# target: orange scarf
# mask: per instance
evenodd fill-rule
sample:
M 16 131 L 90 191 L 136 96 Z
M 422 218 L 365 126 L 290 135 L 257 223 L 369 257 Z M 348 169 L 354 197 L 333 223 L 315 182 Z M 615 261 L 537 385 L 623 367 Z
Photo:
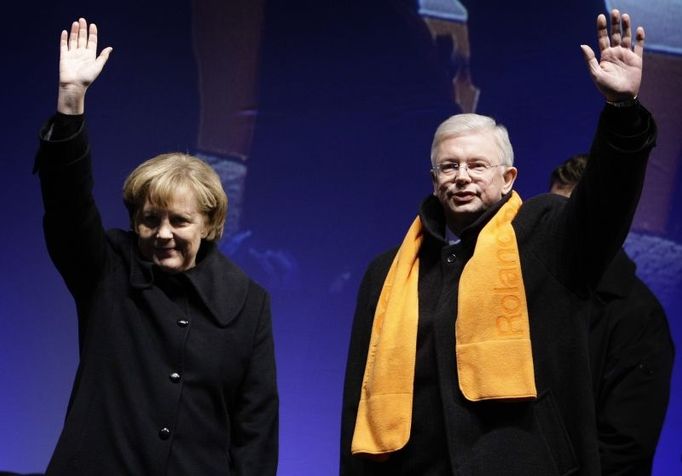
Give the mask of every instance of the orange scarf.
M 515 191 L 512 196 L 480 231 L 472 257 L 465 266 L 460 279 L 456 328 L 456 357 L 460 389 L 467 399 L 473 401 L 492 399 L 533 399 L 536 394 L 527 307 L 516 237 L 511 223 L 522 203 Z M 413 389 L 418 321 L 418 289 L 419 251 L 423 237 L 423 227 L 418 216 L 408 231 L 393 261 L 383 285 L 375 313 L 352 445 L 352 453 L 384 458 L 403 447 L 409 439 L 412 415 Z

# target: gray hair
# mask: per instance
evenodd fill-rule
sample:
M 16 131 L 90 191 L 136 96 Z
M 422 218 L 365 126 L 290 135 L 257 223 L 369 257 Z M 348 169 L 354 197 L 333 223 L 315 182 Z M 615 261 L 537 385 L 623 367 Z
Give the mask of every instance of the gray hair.
M 500 151 L 500 163 L 509 166 L 513 166 L 514 160 L 514 155 L 513 150 L 506 127 L 497 123 L 493 118 L 482 115 L 470 113 L 464 113 L 451 116 L 439 125 L 435 133 L 431 149 L 431 162 L 434 167 L 436 158 L 435 154 L 438 146 L 444 140 L 476 132 L 488 130 L 492 132 L 496 143 Z

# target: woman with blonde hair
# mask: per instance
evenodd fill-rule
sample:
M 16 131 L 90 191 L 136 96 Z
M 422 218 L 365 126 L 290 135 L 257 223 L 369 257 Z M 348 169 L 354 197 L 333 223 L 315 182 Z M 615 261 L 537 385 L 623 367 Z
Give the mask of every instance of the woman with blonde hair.
M 80 360 L 62 433 L 47 470 L 47 475 L 88 474 L 115 475 L 190 474 L 205 475 L 230 474 L 264 476 L 276 474 L 278 441 L 278 401 L 269 300 L 267 293 L 218 251 L 216 244 L 222 234 L 228 203 L 218 176 L 205 162 L 184 153 L 162 154 L 138 166 L 124 182 L 124 201 L 130 216 L 131 230 L 104 230 L 93 198 L 89 147 L 83 118 L 85 91 L 100 73 L 112 49 L 107 47 L 97 56 L 97 26 L 80 19 L 61 35 L 58 110 L 42 131 L 36 166 L 40 176 L 45 209 L 44 226 L 49 253 L 76 302 L 79 326 Z

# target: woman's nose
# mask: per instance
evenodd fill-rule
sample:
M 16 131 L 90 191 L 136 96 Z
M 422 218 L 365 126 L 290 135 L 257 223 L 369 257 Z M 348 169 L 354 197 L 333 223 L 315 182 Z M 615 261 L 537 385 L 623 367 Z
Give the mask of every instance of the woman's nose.
M 161 239 L 171 239 L 173 235 L 172 230 L 170 224 L 167 220 L 163 220 L 160 224 L 157 230 L 157 237 Z

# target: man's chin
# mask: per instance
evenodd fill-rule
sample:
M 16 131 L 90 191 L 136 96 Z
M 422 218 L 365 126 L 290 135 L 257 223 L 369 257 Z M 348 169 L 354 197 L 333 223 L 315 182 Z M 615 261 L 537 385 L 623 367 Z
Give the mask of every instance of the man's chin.
M 451 214 L 457 215 L 476 215 L 480 214 L 483 210 L 481 208 L 480 203 L 476 203 L 476 201 L 470 201 L 463 203 L 455 203 L 451 201 L 448 208 Z
M 479 207 L 473 207 L 475 206 L 467 207 L 460 206 L 456 207 L 450 206 L 446 209 L 446 220 L 448 224 L 453 230 L 453 231 L 460 232 L 465 228 L 472 224 L 480 217 L 484 210 Z

